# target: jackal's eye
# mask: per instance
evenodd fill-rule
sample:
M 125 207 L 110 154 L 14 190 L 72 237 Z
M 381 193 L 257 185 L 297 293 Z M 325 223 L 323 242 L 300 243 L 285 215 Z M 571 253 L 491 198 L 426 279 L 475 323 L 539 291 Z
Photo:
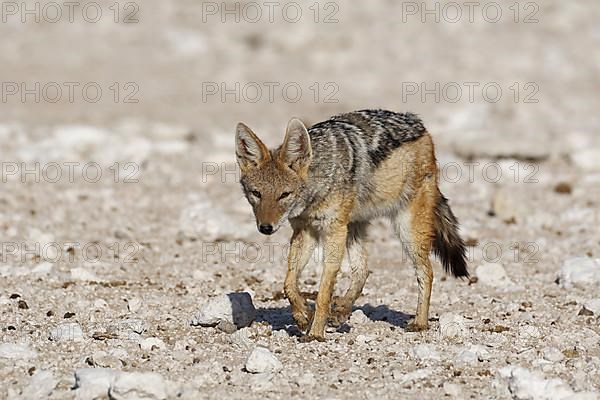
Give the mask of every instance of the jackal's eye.
M 280 195 L 279 200 L 281 200 L 287 198 L 291 193 L 292 192 L 284 192 Z
M 249 192 L 254 196 L 259 199 L 261 198 L 261 193 L 259 191 L 253 190 Z

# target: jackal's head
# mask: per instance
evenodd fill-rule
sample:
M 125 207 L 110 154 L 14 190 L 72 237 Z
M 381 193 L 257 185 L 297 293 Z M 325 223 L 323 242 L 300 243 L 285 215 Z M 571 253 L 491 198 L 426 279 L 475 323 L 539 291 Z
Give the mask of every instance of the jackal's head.
M 241 184 L 247 199 L 253 208 L 258 229 L 261 233 L 269 235 L 277 231 L 287 218 L 298 216 L 305 207 L 305 182 L 312 157 L 312 153 L 309 135 L 305 126 L 299 119 L 293 118 L 288 123 L 286 134 L 283 144 L 277 150 L 269 150 L 250 128 L 242 123 L 237 124 L 236 137 L 236 151 L 237 161 L 241 171 Z

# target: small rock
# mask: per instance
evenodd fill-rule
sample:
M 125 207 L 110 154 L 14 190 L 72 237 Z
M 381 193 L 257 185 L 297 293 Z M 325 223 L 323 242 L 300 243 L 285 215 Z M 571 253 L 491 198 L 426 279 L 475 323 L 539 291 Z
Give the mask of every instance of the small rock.
M 353 312 L 352 313 L 350 317 L 349 322 L 354 325 L 360 325 L 365 324 L 369 322 L 369 318 L 366 316 L 362 310 L 357 310 Z
M 583 302 L 583 306 L 588 310 L 592 312 L 595 315 L 600 315 L 600 298 L 596 298 L 596 299 L 587 300 Z
M 259 373 L 276 372 L 280 371 L 283 367 L 280 361 L 266 348 L 256 346 L 252 351 L 248 357 L 245 363 L 245 368 L 247 372 L 254 373 Z
M 147 351 L 153 350 L 155 348 L 162 350 L 166 348 L 165 342 L 160 339 L 155 337 L 148 337 L 150 338 L 145 338 L 141 340 L 139 344 L 141 349 Z
M 231 334 L 230 339 L 231 343 L 245 349 L 249 349 L 254 346 L 254 342 L 249 338 L 250 336 L 249 328 L 242 328 Z
M 451 397 L 452 398 L 457 398 L 461 397 L 461 393 L 462 394 L 460 385 L 454 383 L 446 382 L 443 385 L 444 394 Z
M 509 288 L 514 285 L 506 273 L 502 265 L 497 263 L 485 263 L 478 267 L 476 271 L 476 275 L 478 279 L 478 282 L 482 283 L 486 285 L 498 288 Z
M 433 374 L 433 370 L 429 368 L 423 368 L 425 369 L 420 369 L 407 373 L 403 373 L 398 370 L 393 370 L 392 375 L 393 379 L 402 385 L 403 384 L 411 382 L 416 382 L 421 381 Z
M 33 375 L 30 379 L 28 384 L 23 391 L 22 398 L 25 399 L 39 399 L 48 397 L 52 392 L 56 386 L 58 382 L 49 371 L 40 370 Z
M 84 336 L 83 331 L 81 327 L 78 323 L 63 323 L 54 328 L 50 333 L 49 339 L 53 341 L 72 341 L 79 342 L 84 340 Z
M 562 352 L 558 349 L 553 347 L 548 347 L 550 348 L 545 348 L 543 351 L 543 358 L 548 361 L 555 362 L 559 362 L 563 360 L 565 358 Z
M 165 380 L 160 374 L 151 372 L 123 372 L 118 374 L 110 386 L 109 393 L 110 398 L 116 400 L 146 399 L 151 400 L 158 400 L 167 399 L 167 386 Z
M 92 364 L 99 367 L 108 368 L 117 368 L 115 369 L 121 368 L 123 364 L 121 362 L 118 358 L 113 355 L 110 355 L 103 351 L 97 351 L 93 353 L 91 358 Z
M 76 395 L 78 399 L 94 399 L 107 398 L 112 382 L 120 371 L 106 368 L 83 368 L 75 371 L 75 383 Z
M 461 316 L 456 314 L 449 313 L 445 313 L 440 316 L 439 321 L 439 333 L 441 337 L 446 338 L 455 338 L 462 337 L 466 336 L 468 332 L 465 319 Z
M 572 288 L 574 286 L 582 286 L 600 284 L 600 260 L 586 257 L 578 257 L 565 260 L 560 270 L 558 278 L 559 285 L 563 288 L 568 289 Z
M 505 221 L 514 220 L 518 222 L 523 222 L 531 213 L 530 207 L 528 205 L 528 199 L 524 196 L 516 194 L 517 190 L 509 190 L 507 187 L 499 188 L 494 195 L 492 202 L 492 209 L 499 218 Z
M 256 310 L 252 302 L 251 296 L 246 292 L 242 292 L 218 296 L 208 300 L 200 309 L 191 321 L 191 325 L 210 326 L 216 326 L 222 321 L 228 322 L 234 325 L 238 328 L 247 327 L 253 322 L 256 317 Z
M 530 325 L 526 325 L 519 328 L 519 335 L 524 338 L 535 339 L 539 338 L 541 335 L 540 331 L 537 327 Z
M 485 347 L 481 345 L 471 345 L 462 349 L 457 355 L 456 360 L 461 363 L 470 364 L 476 364 L 479 362 L 484 361 L 489 359 L 490 355 L 489 351 Z
M 514 399 L 531 400 L 562 400 L 574 395 L 574 391 L 563 381 L 559 379 L 546 379 L 524 368 L 516 366 L 507 366 L 499 370 L 500 376 L 506 380 L 509 391 Z
M 120 339 L 125 339 L 138 340 L 140 335 L 144 333 L 148 329 L 144 321 L 140 319 L 126 319 L 119 322 L 114 328 Z
M 356 336 L 356 342 L 359 343 L 364 344 L 369 343 L 376 339 L 377 338 L 373 335 L 365 334 L 360 334 Z
M 440 360 L 440 357 L 438 353 L 432 345 L 424 344 L 419 344 L 412 349 L 412 353 L 415 358 L 422 360 Z
M 600 170 L 600 157 L 597 155 L 600 154 L 600 148 L 584 148 L 573 153 L 570 158 L 575 165 L 579 168 L 586 171 L 596 171 Z
M 134 297 L 127 300 L 127 306 L 129 311 L 133 313 L 135 313 L 140 310 L 140 309 L 142 305 L 142 301 L 139 297 Z
M 71 269 L 70 273 L 71 275 L 71 279 L 77 281 L 98 282 L 102 280 L 95 274 L 85 268 L 81 267 L 77 267 L 72 269 Z
M 11 359 L 15 360 L 18 359 L 30 359 L 36 357 L 37 353 L 24 344 L 10 343 L 2 343 L 0 346 L 0 358 Z
M 301 388 L 306 387 L 312 387 L 316 385 L 317 381 L 315 375 L 311 372 L 305 372 L 305 373 L 299 376 L 296 380 L 296 382 Z

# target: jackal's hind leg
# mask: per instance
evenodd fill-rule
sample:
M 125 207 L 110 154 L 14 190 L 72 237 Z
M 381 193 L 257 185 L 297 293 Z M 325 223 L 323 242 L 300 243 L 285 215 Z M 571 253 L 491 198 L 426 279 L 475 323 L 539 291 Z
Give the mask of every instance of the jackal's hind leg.
M 348 227 L 348 236 L 346 244 L 351 272 L 351 284 L 343 297 L 335 297 L 328 324 L 337 328 L 348 320 L 352 312 L 352 308 L 355 301 L 361 294 L 367 278 L 369 274 L 367 263 L 366 234 L 367 228 L 367 223 L 351 223 Z

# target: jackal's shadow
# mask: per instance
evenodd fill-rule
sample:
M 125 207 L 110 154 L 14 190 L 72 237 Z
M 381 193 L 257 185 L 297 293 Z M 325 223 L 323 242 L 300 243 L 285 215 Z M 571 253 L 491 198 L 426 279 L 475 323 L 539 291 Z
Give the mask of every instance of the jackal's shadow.
M 256 322 L 266 322 L 271 326 L 273 330 L 285 330 L 291 336 L 301 336 L 302 334 L 295 324 L 291 312 L 290 306 L 283 307 L 269 307 L 257 309 L 257 313 Z M 401 311 L 392 310 L 386 305 L 373 306 L 367 303 L 361 306 L 353 306 L 353 311 L 360 310 L 372 321 L 381 321 L 386 322 L 392 326 L 405 329 L 413 315 L 407 314 Z M 346 323 L 337 329 L 342 332 L 349 332 L 350 326 Z

